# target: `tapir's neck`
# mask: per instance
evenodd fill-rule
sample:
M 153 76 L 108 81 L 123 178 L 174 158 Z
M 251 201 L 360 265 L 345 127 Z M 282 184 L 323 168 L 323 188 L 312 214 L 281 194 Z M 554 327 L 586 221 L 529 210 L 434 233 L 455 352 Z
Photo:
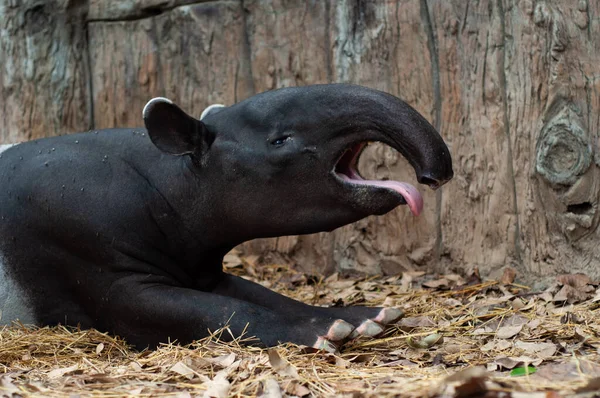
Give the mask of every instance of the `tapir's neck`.
M 161 156 L 161 166 L 152 168 L 150 177 L 154 182 L 156 189 L 160 194 L 157 200 L 167 200 L 169 208 L 173 209 L 173 215 L 166 222 L 170 224 L 168 228 L 176 228 L 179 232 L 180 239 L 185 242 L 186 250 L 201 255 L 209 253 L 222 256 L 237 245 L 247 240 L 226 215 L 227 211 L 219 181 L 214 181 L 209 172 L 194 164 L 191 157 Z

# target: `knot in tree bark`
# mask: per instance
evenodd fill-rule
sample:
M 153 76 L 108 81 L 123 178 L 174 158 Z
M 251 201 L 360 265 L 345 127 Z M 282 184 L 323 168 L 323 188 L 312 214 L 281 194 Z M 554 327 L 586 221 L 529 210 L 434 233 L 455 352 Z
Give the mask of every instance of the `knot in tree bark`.
M 538 140 L 536 151 L 536 172 L 552 185 L 562 185 L 571 186 L 587 171 L 591 164 L 592 158 L 592 150 L 587 133 L 578 122 L 577 118 L 573 111 L 567 108 L 561 111 L 544 126 Z

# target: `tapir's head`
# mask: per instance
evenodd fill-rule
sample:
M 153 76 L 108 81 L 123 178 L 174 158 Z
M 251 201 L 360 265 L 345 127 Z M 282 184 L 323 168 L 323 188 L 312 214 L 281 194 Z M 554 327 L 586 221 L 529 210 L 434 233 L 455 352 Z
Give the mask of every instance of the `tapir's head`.
M 354 85 L 333 84 L 281 89 L 262 93 L 229 107 L 214 107 L 205 112 L 200 121 L 189 116 L 167 99 L 155 98 L 144 108 L 144 120 L 153 143 L 161 150 L 170 154 L 190 156 L 198 177 L 204 185 L 202 195 L 210 191 L 216 205 L 213 210 L 223 213 L 221 219 L 240 232 L 246 239 L 260 237 L 310 233 L 334 229 L 370 215 L 383 214 L 402 204 L 407 204 L 413 214 L 418 215 L 424 206 L 422 196 L 416 188 L 405 182 L 364 180 L 357 171 L 357 162 L 367 142 L 379 141 L 399 151 L 412 164 L 419 182 L 436 189 L 453 177 L 450 152 L 436 130 L 416 111 L 400 99 L 382 92 Z

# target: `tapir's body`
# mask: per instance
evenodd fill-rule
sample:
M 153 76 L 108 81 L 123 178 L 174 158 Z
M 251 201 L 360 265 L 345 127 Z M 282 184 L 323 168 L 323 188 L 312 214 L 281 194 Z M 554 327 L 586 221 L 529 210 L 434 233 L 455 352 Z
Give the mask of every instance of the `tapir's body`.
M 393 96 L 355 86 L 337 85 L 281 90 L 259 95 L 234 106 L 209 113 L 201 122 L 188 116 L 166 99 L 152 100 L 143 112 L 147 129 L 110 129 L 37 140 L 14 146 L 0 153 L 0 313 L 2 324 L 17 320 L 40 325 L 66 324 L 115 332 L 139 347 L 175 340 L 188 342 L 229 323 L 234 333 L 241 333 L 248 324 L 247 332 L 268 346 L 284 340 L 329 349 L 357 333 L 373 335 L 400 315 L 394 309 L 346 308 L 316 308 L 287 299 L 254 284 L 222 273 L 222 257 L 237 244 L 253 238 L 330 230 L 372 214 L 381 214 L 406 201 L 414 212 L 420 211 L 419 195 L 410 186 L 388 182 L 365 184 L 353 168 L 362 146 L 347 161 L 345 149 L 369 140 L 380 140 L 394 146 L 402 140 L 389 131 L 394 120 L 381 116 L 402 109 L 410 120 L 398 124 L 403 128 L 424 129 L 423 138 L 408 136 L 400 149 L 410 160 L 422 181 L 437 187 L 452 177 L 450 158 L 442 139 L 418 114 Z M 377 137 L 378 128 L 393 138 Z

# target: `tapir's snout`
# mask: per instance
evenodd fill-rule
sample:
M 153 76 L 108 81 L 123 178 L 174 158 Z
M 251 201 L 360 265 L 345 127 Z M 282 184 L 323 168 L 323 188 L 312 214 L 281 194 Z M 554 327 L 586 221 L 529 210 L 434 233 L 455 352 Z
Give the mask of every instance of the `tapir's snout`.
M 401 153 L 410 163 L 414 168 L 418 182 L 434 189 L 438 188 L 453 178 L 452 160 L 449 149 L 436 129 L 417 111 L 400 99 L 392 95 L 366 87 L 350 85 L 329 85 L 322 88 L 317 102 L 321 102 L 320 107 L 325 110 L 322 114 L 329 119 L 330 125 L 337 126 L 342 133 L 354 136 L 351 140 L 367 140 L 380 141 L 390 146 Z
M 430 143 L 431 147 L 424 149 L 426 153 L 420 157 L 421 161 L 414 165 L 417 176 L 417 181 L 421 184 L 429 186 L 432 189 L 437 189 L 452 179 L 454 175 L 452 165 L 452 161 L 450 152 L 440 136 L 440 140 L 434 139 L 435 142 Z M 440 135 L 434 129 L 430 134 Z

